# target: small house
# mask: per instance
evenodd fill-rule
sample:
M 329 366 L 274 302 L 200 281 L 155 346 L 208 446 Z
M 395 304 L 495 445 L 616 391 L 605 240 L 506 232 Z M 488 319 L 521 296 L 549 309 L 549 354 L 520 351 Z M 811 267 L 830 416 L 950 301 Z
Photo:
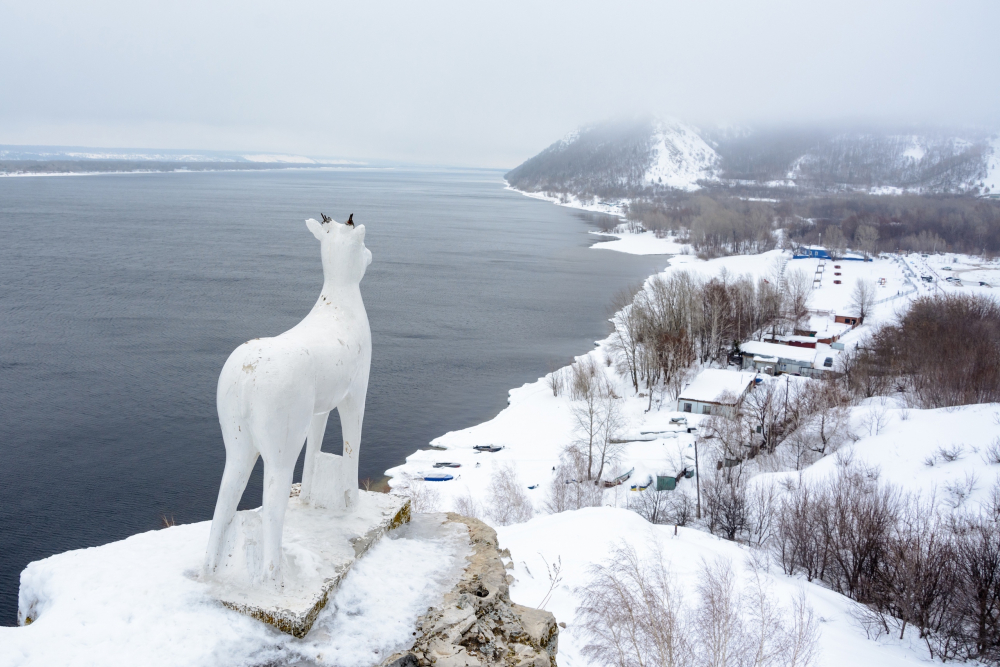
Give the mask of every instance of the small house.
M 835 322 L 838 323 L 848 324 L 851 325 L 852 329 L 862 323 L 862 321 L 860 317 L 853 315 L 841 315 L 839 314 L 835 316 Z
M 796 249 L 793 253 L 793 259 L 813 258 L 824 259 L 833 259 L 825 247 L 813 245 L 815 246 L 802 246 Z
M 678 412 L 708 415 L 731 415 L 735 413 L 744 398 L 754 384 L 755 373 L 751 373 L 718 369 L 705 369 L 678 395 L 676 406 Z
M 744 355 L 743 370 L 752 370 L 770 375 L 777 375 L 783 373 L 813 377 L 820 377 L 833 370 L 834 361 L 839 352 L 826 345 L 817 345 L 817 349 L 805 348 L 768 342 L 749 341 L 741 345 Z

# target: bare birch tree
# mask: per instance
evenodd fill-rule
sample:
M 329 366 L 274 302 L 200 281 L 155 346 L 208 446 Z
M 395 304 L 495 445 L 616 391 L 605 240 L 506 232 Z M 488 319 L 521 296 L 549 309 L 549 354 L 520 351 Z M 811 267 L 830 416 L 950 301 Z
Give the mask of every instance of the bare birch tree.
M 873 281 L 864 279 L 859 279 L 855 284 L 851 298 L 851 306 L 853 310 L 857 315 L 859 320 L 861 324 L 870 313 L 876 299 L 876 288 Z

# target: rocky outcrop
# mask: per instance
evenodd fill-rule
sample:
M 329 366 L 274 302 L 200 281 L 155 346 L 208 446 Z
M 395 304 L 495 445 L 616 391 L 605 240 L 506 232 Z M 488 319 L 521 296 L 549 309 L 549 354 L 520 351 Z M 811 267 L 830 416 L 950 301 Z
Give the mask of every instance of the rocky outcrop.
M 512 603 L 509 596 L 509 585 L 512 579 L 507 573 L 503 558 L 509 559 L 509 552 L 499 552 L 496 531 L 480 521 L 449 512 L 447 520 L 467 525 L 474 552 L 457 586 L 446 595 L 441 605 L 429 609 L 428 613 L 418 619 L 416 639 L 411 649 L 391 656 L 382 663 L 382 667 L 487 667 L 555 667 L 558 637 L 558 629 L 554 616 L 547 611 L 529 608 Z

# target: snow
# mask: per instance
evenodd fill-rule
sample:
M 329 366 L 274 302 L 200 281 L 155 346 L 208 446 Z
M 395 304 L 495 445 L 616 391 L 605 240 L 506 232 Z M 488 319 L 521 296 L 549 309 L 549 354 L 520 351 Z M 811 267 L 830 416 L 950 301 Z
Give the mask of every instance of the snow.
M 1000 261 L 952 253 L 930 254 L 927 258 L 915 253 L 904 256 L 900 259 L 915 276 L 917 291 L 913 296 L 940 294 L 976 294 L 990 297 L 995 299 L 1000 298 L 1000 293 L 995 288 L 1000 286 Z M 923 275 L 927 275 L 933 278 L 933 282 L 927 284 L 918 278 Z M 949 276 L 959 278 L 961 283 L 952 283 L 945 280 Z M 984 286 L 979 284 L 980 281 L 988 284 Z M 949 266 L 951 270 L 944 269 Z
M 987 170 L 985 178 L 983 180 L 983 185 L 992 193 L 996 193 L 1000 192 L 1000 134 L 993 139 L 991 146 L 991 153 L 987 160 Z
M 807 468 L 801 477 L 808 482 L 818 481 L 835 475 L 839 457 L 879 470 L 881 480 L 926 497 L 933 495 L 947 507 L 962 507 L 972 509 L 987 501 L 991 487 L 1000 479 L 1000 465 L 988 465 L 984 456 L 986 447 L 996 439 L 1000 430 L 1000 404 L 984 404 L 927 410 L 898 408 L 893 401 L 883 405 L 878 399 L 871 399 L 865 404 L 852 409 L 852 430 L 859 440 L 841 447 L 837 456 L 826 456 Z M 972 490 L 960 503 L 951 491 L 973 477 L 976 481 Z M 762 477 L 797 482 L 800 474 L 793 472 L 769 474 Z M 866 420 L 873 412 L 881 414 L 884 423 L 879 430 L 866 425 Z M 939 456 L 942 449 L 949 451 L 957 447 L 958 459 L 950 462 Z
M 679 394 L 678 401 L 683 399 L 702 402 L 717 402 L 720 396 L 726 393 L 741 396 L 757 375 L 753 373 L 716 369 L 705 369 Z
M 927 152 L 925 147 L 921 145 L 918 136 L 912 136 L 910 139 L 912 143 L 903 153 L 904 157 L 909 158 L 914 161 L 918 162 L 923 159 Z
M 537 517 L 526 523 L 497 528 L 500 544 L 511 551 L 515 567 L 512 573 L 516 580 L 510 590 L 514 602 L 534 607 L 544 599 L 550 587 L 546 564 L 561 563 L 562 579 L 544 608 L 568 626 L 560 631 L 558 660 L 561 667 L 581 667 L 591 664 L 581 652 L 588 641 L 576 611 L 582 601 L 581 588 L 589 582 L 591 566 L 606 561 L 616 547 L 624 543 L 631 545 L 646 562 L 662 556 L 675 583 L 689 604 L 697 598 L 697 577 L 705 562 L 730 561 L 741 583 L 745 583 L 749 575 L 747 568 L 750 550 L 692 528 L 678 528 L 675 536 L 673 526 L 651 525 L 631 511 L 612 508 L 590 508 Z M 928 664 L 919 643 L 892 639 L 868 640 L 850 613 L 855 604 L 847 598 L 801 578 L 784 577 L 777 567 L 761 573 L 765 584 L 786 609 L 801 590 L 818 618 L 820 629 L 818 665 L 830 667 L 851 664 L 891 667 Z
M 812 292 L 810 307 L 830 311 L 839 315 L 855 315 L 851 304 L 856 283 L 860 280 L 869 281 L 875 288 L 877 301 L 890 299 L 882 304 L 877 304 L 873 310 L 870 322 L 879 321 L 895 312 L 894 302 L 897 296 L 903 297 L 916 291 L 915 281 L 908 275 L 913 273 L 913 269 L 907 267 L 902 257 L 893 255 L 888 259 L 876 258 L 870 261 L 842 260 L 823 260 L 811 258 L 790 260 L 787 271 L 800 270 L 811 276 L 819 276 L 820 280 Z M 823 271 L 816 272 L 822 264 Z
M 816 367 L 822 367 L 822 362 L 826 357 L 835 356 L 837 350 L 832 350 L 830 346 L 818 343 L 816 348 L 807 348 L 762 341 L 749 341 L 741 344 L 741 350 L 746 354 L 805 362 L 812 364 Z M 813 363 L 818 361 L 818 365 Z
M 311 631 L 300 641 L 265 624 L 223 607 L 197 578 L 209 532 L 209 521 L 144 533 L 100 547 L 71 551 L 31 563 L 21 575 L 20 598 L 37 597 L 40 614 L 30 626 L 14 628 L 0 627 L 0 664 L 11 667 L 63 665 L 113 667 L 239 664 L 309 663 L 323 665 L 368 666 L 409 645 L 417 617 L 439 602 L 455 582 L 470 552 L 465 526 L 444 522 L 441 515 L 419 515 L 409 524 L 387 535 L 356 563 L 317 620 Z
M 694 127 L 673 119 L 661 119 L 656 122 L 653 138 L 654 144 L 654 157 L 651 165 L 645 174 L 644 181 L 651 185 L 660 185 L 679 190 L 692 191 L 699 189 L 698 180 L 717 180 L 717 167 L 720 157 L 698 134 Z
M 550 588 L 547 566 L 560 563 L 562 578 L 545 607 L 568 627 L 560 632 L 560 666 L 579 667 L 590 664 L 581 651 L 588 641 L 576 612 L 582 600 L 580 588 L 589 582 L 591 567 L 606 560 L 617 545 L 629 543 L 646 561 L 663 555 L 669 571 L 690 601 L 696 595 L 695 581 L 704 561 L 728 560 L 745 577 L 745 564 L 750 560 L 751 550 L 693 528 L 679 528 L 675 537 L 673 526 L 653 526 L 633 512 L 621 508 L 603 507 L 552 514 L 540 514 L 526 523 L 497 527 L 501 546 L 510 549 L 515 566 L 511 597 L 517 603 L 535 607 L 544 599 Z M 989 490 L 1000 478 L 1000 465 L 986 465 L 982 457 L 984 447 L 996 437 L 1000 405 L 978 405 L 946 410 L 884 408 L 877 402 L 852 409 L 852 428 L 860 440 L 842 446 L 839 456 L 827 456 L 802 472 L 801 478 L 809 481 L 827 478 L 845 457 L 880 471 L 881 479 L 914 493 L 935 494 L 946 506 L 972 508 L 986 499 Z M 786 607 L 800 590 L 820 619 L 819 665 L 863 664 L 896 665 L 927 665 L 925 648 L 913 637 L 870 640 L 851 614 L 855 605 L 847 598 L 801 578 L 785 576 L 773 565 L 763 578 Z M 642 481 L 649 471 L 664 467 L 665 449 L 658 441 L 632 445 L 627 465 L 638 464 L 633 480 Z M 519 471 L 533 468 L 535 449 L 504 449 L 507 459 L 517 464 Z M 961 445 L 960 459 L 949 463 L 939 458 L 933 467 L 924 462 L 941 448 L 957 445 Z M 863 420 L 871 410 L 887 410 L 884 427 L 876 434 L 869 434 Z M 678 413 L 664 411 L 648 414 L 644 423 L 633 429 L 664 428 L 667 417 Z M 761 474 L 760 480 L 799 482 L 799 472 Z M 959 502 L 954 492 L 971 474 L 976 480 L 972 493 Z M 519 399 L 508 409 L 524 415 L 530 395 L 511 393 Z M 605 495 L 606 501 L 618 504 L 632 491 L 623 490 L 618 496 Z M 645 462 L 634 459 L 641 446 L 651 455 Z M 694 493 L 691 485 L 679 484 L 676 493 Z M 533 400 L 554 407 L 554 402 L 539 394 Z M 455 457 L 456 450 L 427 454 Z M 484 500 L 481 483 L 471 487 Z M 491 437 L 503 437 L 500 429 Z M 521 475 L 526 486 L 529 476 Z
M 690 253 L 692 248 L 688 245 L 679 243 L 673 236 L 658 237 L 652 232 L 648 231 L 639 233 L 623 231 L 613 233 L 601 232 L 591 232 L 597 235 L 616 238 L 612 241 L 602 241 L 594 244 L 591 248 L 609 250 L 637 255 L 657 255 L 664 254 L 668 255 Z
M 807 340 L 815 340 L 821 338 L 825 338 L 844 335 L 852 329 L 851 325 L 844 323 L 837 323 L 833 313 L 829 313 L 824 311 L 810 313 L 808 320 L 800 324 L 800 329 L 816 332 L 816 336 Z

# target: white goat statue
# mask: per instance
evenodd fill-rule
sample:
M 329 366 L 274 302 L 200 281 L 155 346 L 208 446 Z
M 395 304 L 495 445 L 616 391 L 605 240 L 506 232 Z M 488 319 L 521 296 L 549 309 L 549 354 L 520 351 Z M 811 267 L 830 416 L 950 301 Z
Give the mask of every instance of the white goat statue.
M 358 502 L 358 459 L 371 357 L 371 333 L 359 285 L 373 257 L 364 244 L 365 227 L 308 219 L 305 224 L 320 242 L 325 284 L 312 310 L 299 324 L 276 337 L 252 340 L 238 347 L 229 357 L 220 375 L 217 392 L 217 407 L 226 450 L 226 462 L 212 523 L 205 565 L 206 576 L 215 574 L 234 539 L 230 532 L 237 506 L 258 456 L 263 457 L 264 474 L 258 557 L 252 559 L 251 585 L 281 586 L 282 531 L 293 478 L 293 470 L 303 443 L 307 442 L 300 501 L 316 507 L 347 510 Z M 338 409 L 343 434 L 343 456 L 320 452 L 329 412 Z

